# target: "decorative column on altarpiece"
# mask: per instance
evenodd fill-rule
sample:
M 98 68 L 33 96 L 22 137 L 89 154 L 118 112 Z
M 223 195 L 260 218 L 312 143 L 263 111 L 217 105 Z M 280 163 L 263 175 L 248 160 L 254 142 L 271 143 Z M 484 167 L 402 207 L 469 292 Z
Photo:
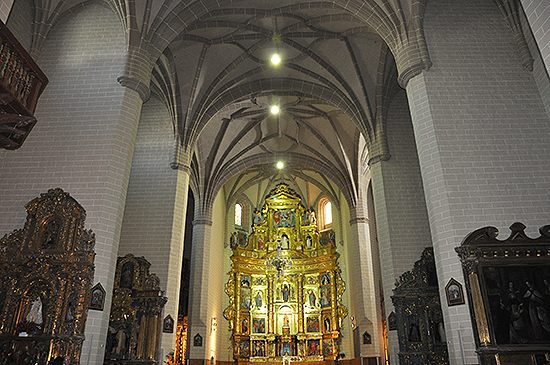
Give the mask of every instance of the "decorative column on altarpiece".
M 304 334 L 304 316 L 303 305 L 304 307 L 303 298 L 304 300 L 303 291 L 303 286 L 304 276 L 301 272 L 297 275 L 297 279 L 298 305 L 298 333 L 302 334 L 303 332 Z
M 274 283 L 274 279 L 275 279 L 274 275 L 270 274 L 269 276 L 268 274 L 268 294 L 269 292 L 268 299 L 268 334 L 274 334 L 275 330 L 274 319 L 274 298 L 275 294 Z
M 235 301 L 236 309 L 235 328 L 235 332 L 238 333 L 245 334 L 246 336 L 246 333 L 242 333 L 242 321 L 241 294 L 240 296 L 241 290 L 241 281 L 238 273 L 235 273 L 235 286 Z
M 339 322 L 338 313 L 337 297 L 336 276 L 334 272 L 335 271 L 330 271 L 329 274 L 331 282 L 331 299 L 332 303 L 331 308 L 331 316 L 332 318 L 331 323 L 332 331 L 337 331 Z

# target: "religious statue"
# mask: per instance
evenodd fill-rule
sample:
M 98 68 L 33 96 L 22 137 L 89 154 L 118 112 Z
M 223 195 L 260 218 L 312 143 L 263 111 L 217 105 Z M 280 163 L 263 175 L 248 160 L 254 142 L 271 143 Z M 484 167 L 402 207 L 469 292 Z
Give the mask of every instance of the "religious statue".
M 130 263 L 126 263 L 123 267 L 120 282 L 120 287 L 123 288 L 132 288 L 133 282 L 133 265 Z
M 289 318 L 287 314 L 285 314 L 283 318 L 283 327 L 289 327 Z
M 315 225 L 316 225 L 316 218 L 315 213 L 313 209 L 311 209 L 310 212 L 310 224 Z
M 258 292 L 255 297 L 255 300 L 256 308 L 261 308 L 263 304 L 262 301 L 262 297 L 261 292 Z
M 308 236 L 306 238 L 306 249 L 311 249 L 312 247 L 312 239 L 310 235 L 308 233 Z
M 68 303 L 66 317 L 66 321 L 72 321 L 75 319 L 76 303 L 76 295 L 77 294 L 73 293 L 69 296 L 68 301 Z
M 42 303 L 40 297 L 39 295 L 36 300 L 32 302 L 32 305 L 30 310 L 25 319 L 29 322 L 33 322 L 39 325 L 43 323 L 42 308 Z
M 60 225 L 58 221 L 54 220 L 48 222 L 44 230 L 43 241 L 41 247 L 43 249 L 54 249 L 57 244 L 59 233 Z
M 285 234 L 284 233 L 281 237 L 281 245 L 282 249 L 287 250 L 289 249 L 289 239 L 287 235 Z
M 288 302 L 289 298 L 289 292 L 290 294 L 289 287 L 285 284 L 282 291 L 283 299 L 284 302 Z
M 121 328 L 116 332 L 116 335 L 117 345 L 115 353 L 119 354 L 123 354 L 127 351 L 125 351 L 126 347 L 126 335 L 125 331 Z
M 327 315 L 324 319 L 324 324 L 325 332 L 330 332 L 331 328 L 330 318 Z
M 314 292 L 312 291 L 310 291 L 309 294 L 309 304 L 311 307 L 315 307 L 316 303 L 316 297 Z

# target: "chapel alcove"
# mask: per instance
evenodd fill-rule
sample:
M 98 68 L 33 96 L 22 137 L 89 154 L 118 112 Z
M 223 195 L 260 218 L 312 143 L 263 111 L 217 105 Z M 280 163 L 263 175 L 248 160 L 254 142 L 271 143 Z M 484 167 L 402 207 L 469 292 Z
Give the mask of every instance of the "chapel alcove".
M 94 268 L 94 252 L 95 238 L 92 232 L 84 229 L 85 211 L 77 201 L 61 189 L 51 189 L 26 205 L 27 219 L 23 229 L 16 230 L 0 239 L 0 318 L 0 364 L 45 364 L 51 359 L 59 356 L 68 357 L 71 364 L 79 364 Z

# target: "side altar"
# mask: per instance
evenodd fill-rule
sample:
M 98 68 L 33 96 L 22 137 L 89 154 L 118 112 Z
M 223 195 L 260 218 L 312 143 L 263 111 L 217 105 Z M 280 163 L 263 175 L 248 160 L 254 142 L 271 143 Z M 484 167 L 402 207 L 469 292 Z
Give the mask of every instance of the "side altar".
M 318 232 L 314 212 L 305 209 L 299 196 L 287 184 L 280 184 L 267 195 L 262 211 L 254 213 L 252 233 L 247 237 L 242 231 L 231 235 L 232 265 L 225 291 L 230 299 L 230 305 L 224 310 L 224 317 L 229 321 L 232 334 L 234 360 L 257 362 L 278 361 L 290 357 L 298 358 L 302 361 L 335 360 L 339 352 L 342 321 L 348 314 L 347 308 L 342 304 L 342 295 L 345 290 L 345 284 L 341 277 L 334 231 Z

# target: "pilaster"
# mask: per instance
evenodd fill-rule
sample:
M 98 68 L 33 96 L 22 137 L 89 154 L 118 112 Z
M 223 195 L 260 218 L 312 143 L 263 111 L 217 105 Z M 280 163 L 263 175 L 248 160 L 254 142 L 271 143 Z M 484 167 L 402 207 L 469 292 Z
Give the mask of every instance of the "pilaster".
M 211 318 L 215 311 L 214 294 L 211 292 L 218 287 L 213 283 L 223 282 L 223 279 L 219 277 L 212 277 L 212 270 L 211 266 L 213 257 L 211 237 L 212 235 L 212 222 L 211 217 L 206 215 L 196 214 L 193 223 L 193 239 L 190 263 L 190 282 L 189 305 L 188 342 L 188 347 L 189 359 L 194 360 L 209 359 L 211 350 L 215 350 L 212 346 L 216 339 L 210 328 L 209 329 Z M 194 346 L 193 339 L 198 334 L 203 338 L 202 347 Z M 224 245 L 220 244 L 220 250 L 217 254 L 222 255 Z M 224 290 L 220 288 L 222 294 Z
M 351 302 L 349 314 L 350 319 L 358 328 L 360 335 L 366 331 L 371 335 L 372 340 L 372 344 L 364 344 L 360 341 L 360 349 L 354 349 L 362 357 L 380 357 L 382 353 L 382 343 L 380 323 L 380 304 L 377 298 L 376 289 L 378 286 L 375 282 L 375 275 L 372 260 L 377 259 L 372 256 L 371 240 L 368 220 L 363 217 L 352 217 L 350 221 L 348 244 L 348 268 L 350 276 L 349 289 L 353 294 L 350 298 Z

